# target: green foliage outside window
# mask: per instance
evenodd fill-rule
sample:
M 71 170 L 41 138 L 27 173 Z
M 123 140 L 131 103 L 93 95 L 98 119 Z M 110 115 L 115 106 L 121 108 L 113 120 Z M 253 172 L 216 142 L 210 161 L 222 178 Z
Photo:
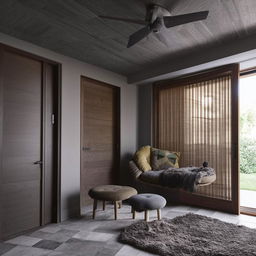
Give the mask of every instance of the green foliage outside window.
M 252 174 L 252 173 L 256 173 L 256 114 L 253 110 L 248 110 L 240 115 L 240 169 L 241 173 Z

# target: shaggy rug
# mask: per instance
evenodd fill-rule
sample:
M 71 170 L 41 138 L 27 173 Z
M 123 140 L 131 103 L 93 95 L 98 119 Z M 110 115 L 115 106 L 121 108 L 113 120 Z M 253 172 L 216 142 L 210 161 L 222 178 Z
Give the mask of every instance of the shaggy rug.
M 150 222 L 140 221 L 126 228 L 120 235 L 120 241 L 131 245 L 143 250 L 153 253 L 166 256 L 168 255 L 173 256 L 241 256 L 251 256 L 256 255 L 256 230 L 245 227 L 223 222 L 219 220 L 195 214 L 187 214 L 187 215 L 177 217 L 173 219 L 164 219 L 160 221 L 154 221 Z

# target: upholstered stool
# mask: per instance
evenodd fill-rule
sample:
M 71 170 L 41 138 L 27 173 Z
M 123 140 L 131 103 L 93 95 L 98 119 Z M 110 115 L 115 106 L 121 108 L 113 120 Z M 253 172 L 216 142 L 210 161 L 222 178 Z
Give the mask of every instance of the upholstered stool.
M 98 186 L 91 189 L 90 189 L 88 193 L 90 197 L 94 199 L 93 210 L 93 219 L 95 219 L 97 206 L 97 202 L 98 200 L 103 201 L 103 210 L 105 210 L 105 202 L 108 201 L 114 202 L 114 206 L 115 220 L 117 219 L 117 213 L 118 203 L 121 209 L 122 201 L 127 199 L 131 197 L 132 196 L 137 194 L 137 190 L 133 188 L 128 186 L 110 185 L 101 185 L 103 186 Z
M 156 194 L 151 194 L 148 193 L 144 194 L 140 194 L 130 197 L 128 201 L 132 208 L 133 218 L 134 220 L 136 216 L 136 212 L 140 212 L 144 211 L 145 213 L 145 221 L 147 221 L 149 220 L 149 216 L 148 214 L 149 210 L 157 210 L 157 216 L 159 221 L 161 218 L 161 209 L 165 207 L 166 203 L 166 199 L 165 198 L 161 196 Z

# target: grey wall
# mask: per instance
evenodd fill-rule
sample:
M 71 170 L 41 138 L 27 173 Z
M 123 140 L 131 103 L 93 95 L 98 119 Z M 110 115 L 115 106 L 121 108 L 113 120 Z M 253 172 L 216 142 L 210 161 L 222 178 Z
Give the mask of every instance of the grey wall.
M 139 147 L 147 145 L 151 145 L 152 141 L 152 109 L 153 105 L 152 90 L 152 86 L 153 85 L 150 84 L 146 85 L 139 85 L 138 88 L 138 145 Z
M 53 60 L 62 64 L 62 104 L 61 109 L 62 113 L 61 132 L 61 219 L 63 220 L 72 215 L 79 213 L 80 209 L 80 122 L 80 76 L 83 75 L 92 78 L 121 87 L 121 171 L 121 177 L 125 177 L 129 157 L 133 154 L 137 147 L 137 85 L 128 85 L 125 77 L 92 65 L 85 63 L 76 60 L 56 53 L 24 41 L 19 40 L 4 34 L 0 33 L 0 43 L 6 44 L 19 49 Z M 121 179 L 125 182 L 124 178 Z

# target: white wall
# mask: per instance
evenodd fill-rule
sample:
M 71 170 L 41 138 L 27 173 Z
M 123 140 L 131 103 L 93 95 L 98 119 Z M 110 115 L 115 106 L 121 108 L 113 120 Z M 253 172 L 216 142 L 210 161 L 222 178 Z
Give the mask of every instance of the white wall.
M 125 175 L 128 160 L 130 155 L 133 154 L 137 147 L 137 88 L 135 85 L 127 84 L 125 77 L 92 65 L 67 57 L 18 39 L 9 36 L 4 34 L 0 33 L 0 43 L 8 45 L 58 62 L 62 64 L 62 104 L 61 109 L 62 113 L 61 134 L 61 216 L 62 220 L 66 219 L 68 216 L 79 213 L 80 201 L 79 197 L 80 191 L 80 76 L 82 75 L 112 84 L 121 87 L 121 166 L 122 172 L 121 176 Z

